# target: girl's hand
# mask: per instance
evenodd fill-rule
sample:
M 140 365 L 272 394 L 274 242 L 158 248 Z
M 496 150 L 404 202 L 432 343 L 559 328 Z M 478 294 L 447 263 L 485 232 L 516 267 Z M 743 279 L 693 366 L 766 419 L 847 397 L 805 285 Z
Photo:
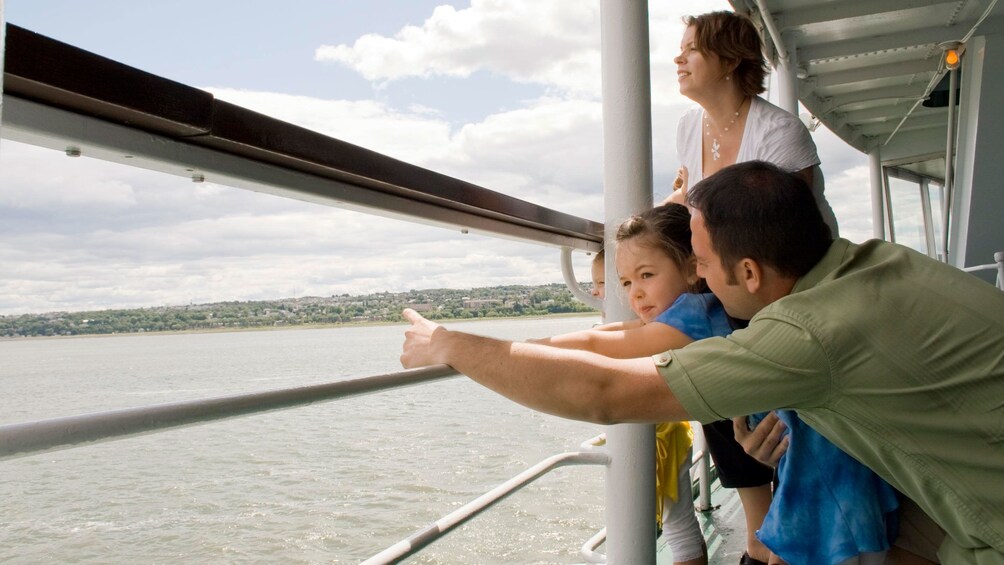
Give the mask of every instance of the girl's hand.
M 688 171 L 685 166 L 681 166 L 677 172 L 677 176 L 673 183 L 674 191 L 664 200 L 660 203 L 663 205 L 671 203 L 686 205 L 686 197 L 688 186 Z
M 682 190 L 685 195 L 688 185 L 688 170 L 685 166 L 681 166 L 677 172 L 677 176 L 675 180 L 673 185 L 675 190 Z

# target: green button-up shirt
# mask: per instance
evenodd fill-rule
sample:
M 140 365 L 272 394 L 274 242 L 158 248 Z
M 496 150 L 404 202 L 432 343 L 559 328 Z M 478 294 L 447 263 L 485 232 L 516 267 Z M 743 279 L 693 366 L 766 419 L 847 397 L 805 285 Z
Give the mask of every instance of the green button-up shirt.
M 946 563 L 1004 563 L 1004 293 L 984 281 L 901 246 L 878 241 L 857 245 L 841 239 L 834 242 L 825 257 L 796 284 L 791 294 L 762 309 L 746 328 L 727 337 L 702 340 L 685 348 L 653 357 L 668 385 L 692 417 L 703 422 L 778 408 L 794 408 L 807 424 L 873 470 L 919 504 L 949 535 L 939 554 Z

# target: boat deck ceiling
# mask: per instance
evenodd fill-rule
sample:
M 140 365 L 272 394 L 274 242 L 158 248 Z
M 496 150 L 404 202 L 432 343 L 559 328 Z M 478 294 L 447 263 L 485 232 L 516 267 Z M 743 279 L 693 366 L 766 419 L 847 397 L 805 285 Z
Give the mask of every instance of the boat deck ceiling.
M 735 10 L 748 13 L 762 26 L 769 51 L 777 61 L 779 53 L 793 52 L 800 99 L 806 109 L 839 137 L 863 153 L 881 145 L 883 154 L 902 162 L 923 161 L 944 150 L 947 133 L 947 75 L 942 61 L 945 44 L 967 41 L 971 36 L 1004 32 L 1004 3 L 998 6 L 994 0 L 730 0 Z M 940 97 L 944 99 L 940 107 L 924 107 L 923 101 Z M 783 45 L 777 46 L 771 36 L 780 37 Z
M 326 204 L 551 245 L 595 251 L 601 248 L 603 224 L 553 210 L 395 159 L 355 145 L 218 100 L 205 91 L 162 78 L 7 23 L 3 91 L 3 137 L 64 151 L 74 149 L 84 155 L 212 182 Z

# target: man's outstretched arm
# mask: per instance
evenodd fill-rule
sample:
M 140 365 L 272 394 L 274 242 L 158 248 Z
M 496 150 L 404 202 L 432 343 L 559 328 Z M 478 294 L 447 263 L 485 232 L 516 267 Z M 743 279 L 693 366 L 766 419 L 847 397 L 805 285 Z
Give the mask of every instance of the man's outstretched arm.
M 588 352 L 564 349 L 529 343 L 516 343 L 447 330 L 407 308 L 402 314 L 412 325 L 406 332 L 401 362 L 406 369 L 445 363 L 486 387 L 532 409 L 568 418 L 605 424 L 627 422 L 655 422 L 689 420 L 688 416 L 659 374 L 653 361 L 648 357 L 636 359 L 613 359 Z

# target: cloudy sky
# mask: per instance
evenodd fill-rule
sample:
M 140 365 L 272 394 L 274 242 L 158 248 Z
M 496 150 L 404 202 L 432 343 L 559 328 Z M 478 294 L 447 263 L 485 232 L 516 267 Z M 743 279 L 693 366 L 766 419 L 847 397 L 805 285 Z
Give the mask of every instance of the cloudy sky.
M 551 208 L 602 222 L 602 159 L 598 0 L 535 0 L 288 0 L 284 2 L 179 0 L 155 3 L 126 0 L 5 0 L 5 17 L 9 22 L 161 76 L 212 92 L 216 97 L 430 169 Z M 4 140 L 0 144 L 0 314 L 83 310 L 432 288 L 561 282 L 558 251 L 553 248 L 481 237 L 183 179 Z M 673 55 L 678 52 L 684 14 L 729 8 L 725 0 L 698 0 L 687 2 L 650 1 L 656 198 L 663 196 L 675 170 L 676 119 L 691 103 L 677 93 Z M 821 128 L 813 134 L 822 158 L 828 193 L 845 237 L 859 242 L 871 235 L 867 159 Z M 577 254 L 579 279 L 588 279 L 588 256 Z

